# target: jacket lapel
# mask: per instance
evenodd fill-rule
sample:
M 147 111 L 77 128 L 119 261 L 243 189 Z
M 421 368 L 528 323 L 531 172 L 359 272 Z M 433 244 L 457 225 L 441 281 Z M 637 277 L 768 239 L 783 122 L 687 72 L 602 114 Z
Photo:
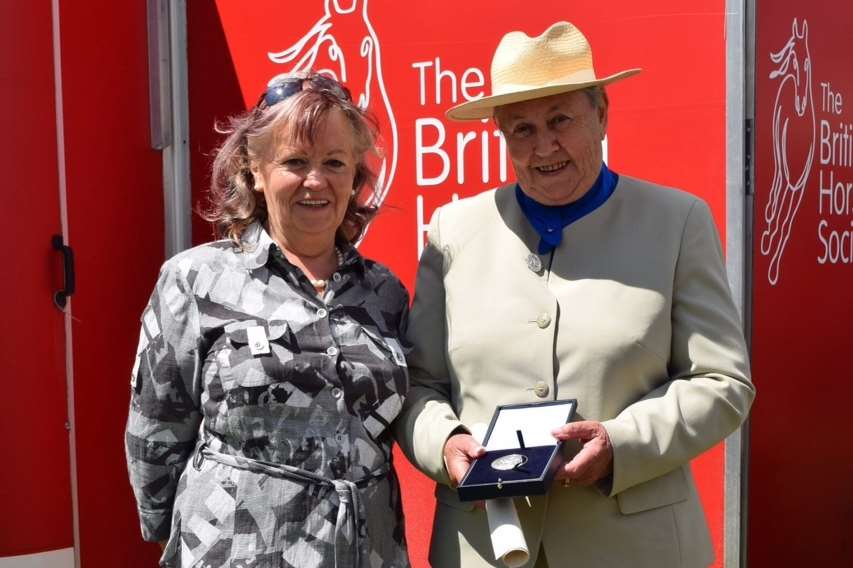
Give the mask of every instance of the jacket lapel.
M 501 187 L 495 191 L 494 197 L 497 210 L 499 215 L 509 230 L 515 234 L 529 251 L 535 253 L 538 248 L 539 237 L 535 230 L 525 216 L 518 203 L 515 193 L 515 183 Z

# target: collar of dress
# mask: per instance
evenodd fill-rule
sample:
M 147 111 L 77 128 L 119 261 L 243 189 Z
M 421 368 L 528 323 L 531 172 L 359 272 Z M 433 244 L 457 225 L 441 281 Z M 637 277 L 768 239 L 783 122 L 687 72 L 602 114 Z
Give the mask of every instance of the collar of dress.
M 260 222 L 255 221 L 241 234 L 241 242 L 243 246 L 242 254 L 246 268 L 250 270 L 254 270 L 266 265 L 269 259 L 270 248 L 277 245 Z M 343 267 L 352 265 L 363 268 L 363 259 L 355 247 L 347 243 L 339 242 L 337 244 L 343 254 Z
M 538 248 L 538 254 L 547 254 L 559 246 L 562 240 L 563 229 L 569 225 L 592 212 L 603 204 L 612 194 L 618 182 L 618 175 L 607 168 L 606 164 L 602 163 L 599 175 L 592 187 L 578 200 L 565 205 L 555 206 L 549 206 L 541 204 L 525 194 L 517 183 L 515 187 L 516 198 L 523 213 L 540 237 Z

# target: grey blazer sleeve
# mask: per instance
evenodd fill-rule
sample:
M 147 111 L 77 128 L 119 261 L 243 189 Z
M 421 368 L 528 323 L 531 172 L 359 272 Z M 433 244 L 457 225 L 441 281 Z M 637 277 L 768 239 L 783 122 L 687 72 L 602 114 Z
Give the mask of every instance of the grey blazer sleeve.
M 408 358 L 411 386 L 404 407 L 395 424 L 395 430 L 398 443 L 409 460 L 418 468 L 439 483 L 450 484 L 443 460 L 443 446 L 450 433 L 461 425 L 451 403 L 456 393 L 452 392 L 449 370 L 446 359 L 446 346 L 447 340 L 445 290 L 443 282 L 445 259 L 440 237 L 440 209 L 433 215 L 428 236 L 428 243 L 420 259 L 407 339 L 413 348 Z
M 170 260 L 164 265 L 152 296 L 143 313 L 139 345 L 131 379 L 131 401 L 125 436 L 126 457 L 131 484 L 136 498 L 143 538 L 150 541 L 165 540 L 169 535 L 173 503 L 178 479 L 195 444 L 201 419 L 200 408 L 201 379 L 199 318 L 194 296 L 177 263 Z
M 749 378 L 748 357 L 738 314 L 732 301 L 725 274 L 721 248 L 710 211 L 704 202 L 697 199 L 688 213 L 683 231 L 673 284 L 671 345 L 668 369 L 670 379 L 626 408 L 616 417 L 604 422 L 614 448 L 613 494 L 666 473 L 687 462 L 714 445 L 737 428 L 745 418 L 756 392 Z

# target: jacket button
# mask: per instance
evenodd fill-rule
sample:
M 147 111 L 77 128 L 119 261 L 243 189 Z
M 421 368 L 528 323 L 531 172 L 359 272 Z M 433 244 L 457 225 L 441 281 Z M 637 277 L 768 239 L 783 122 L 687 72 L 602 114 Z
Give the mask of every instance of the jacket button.
M 544 381 L 540 381 L 536 383 L 533 389 L 535 395 L 540 398 L 544 398 L 548 396 L 550 388 Z
M 535 273 L 539 273 L 542 269 L 542 265 L 541 260 L 539 256 L 531 253 L 527 259 L 527 265 L 530 270 Z
M 551 322 L 551 316 L 547 313 L 541 313 L 537 319 L 536 322 L 539 328 L 544 329 L 549 326 Z

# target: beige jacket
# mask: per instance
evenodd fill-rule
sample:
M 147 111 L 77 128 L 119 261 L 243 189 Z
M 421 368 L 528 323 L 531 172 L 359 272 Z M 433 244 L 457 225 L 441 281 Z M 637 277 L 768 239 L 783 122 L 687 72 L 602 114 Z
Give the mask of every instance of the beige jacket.
M 614 448 L 612 492 L 607 496 L 593 488 L 552 486 L 548 496 L 516 500 L 531 554 L 543 549 L 550 566 L 594 567 L 617 566 L 647 567 L 706 566 L 714 559 L 707 528 L 688 462 L 726 437 L 744 421 L 754 396 L 743 333 L 726 279 L 719 240 L 707 205 L 693 195 L 622 176 L 610 200 L 564 230 L 562 243 L 552 255 L 541 255 L 542 270 L 537 274 L 527 264 L 540 239 L 521 212 L 511 185 L 447 205 L 433 215 L 427 246 L 421 258 L 408 333 L 414 348 L 409 361 L 413 386 L 397 426 L 398 441 L 411 462 L 439 483 L 430 559 L 435 567 L 495 566 L 484 513 L 458 501 L 445 472 L 441 450 L 449 433 L 457 427 L 489 422 L 496 405 L 573 398 L 578 400 L 578 418 L 604 422 Z M 578 450 L 566 443 L 567 456 Z

